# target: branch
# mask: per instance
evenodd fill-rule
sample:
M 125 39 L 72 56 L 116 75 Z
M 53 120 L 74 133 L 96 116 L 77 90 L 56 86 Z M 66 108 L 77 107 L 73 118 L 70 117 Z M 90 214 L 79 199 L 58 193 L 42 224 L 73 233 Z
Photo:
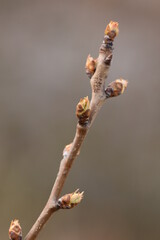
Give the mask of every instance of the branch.
M 81 200 L 83 195 L 77 192 L 63 196 L 62 198 L 59 198 L 64 184 L 66 180 L 68 174 L 71 168 L 73 163 L 80 151 L 81 146 L 95 118 L 105 101 L 107 99 L 114 96 L 120 95 L 124 90 L 127 86 L 127 81 L 121 79 L 117 80 L 112 83 L 105 89 L 105 81 L 108 75 L 110 64 L 111 64 L 113 48 L 113 42 L 118 33 L 118 23 L 111 21 L 107 26 L 105 30 L 104 39 L 99 51 L 99 55 L 96 61 L 89 55 L 87 59 L 86 66 L 86 72 L 90 79 L 91 77 L 90 84 L 91 82 L 92 94 L 91 103 L 89 103 L 88 97 L 81 99 L 77 106 L 76 110 L 76 114 L 78 118 L 78 121 L 76 129 L 76 133 L 73 142 L 69 145 L 66 146 L 63 152 L 63 158 L 61 161 L 59 170 L 55 182 L 48 200 L 43 210 L 35 223 L 25 238 L 25 240 L 35 240 L 41 230 L 53 213 L 60 209 L 70 208 L 74 206 L 81 201 L 79 201 L 77 199 Z M 69 201 L 71 200 L 76 199 L 73 205 L 73 201 Z M 74 196 L 73 198 L 70 196 Z
M 66 179 L 73 162 L 77 156 L 80 148 L 88 129 L 86 126 L 82 126 L 78 124 L 77 123 L 76 133 L 75 137 L 71 146 L 71 148 L 69 152 L 67 157 L 65 153 L 64 156 L 62 160 L 61 161 L 59 170 L 53 187 L 49 198 L 47 203 L 39 217 L 25 238 L 25 240 L 31 240 L 36 239 L 36 238 L 44 225 L 46 223 L 53 213 L 60 209 L 59 204 L 59 197 Z

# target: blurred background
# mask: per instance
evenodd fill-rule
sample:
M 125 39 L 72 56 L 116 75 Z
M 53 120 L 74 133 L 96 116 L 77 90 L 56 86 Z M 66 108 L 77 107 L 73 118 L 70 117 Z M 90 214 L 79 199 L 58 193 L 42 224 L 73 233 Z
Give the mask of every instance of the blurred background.
M 160 112 L 159 104 L 160 100 L 159 90 L 160 86 L 160 1 L 156 0 L 149 1 L 143 0 L 136 1 L 114 0 L 85 0 L 78 1 L 32 0 L 0 0 L 0 211 L 1 215 L 0 222 L 0 239 L 8 239 L 8 230 L 11 219 L 17 218 L 21 221 L 24 237 L 40 213 L 47 200 L 58 170 L 64 146 L 72 141 L 76 128 L 75 106 L 81 97 L 87 96 L 91 97 L 90 84 L 84 69 L 86 59 L 89 53 L 96 58 L 98 54 L 98 50 L 103 38 L 104 29 L 110 20 L 119 21 L 120 33 L 114 44 L 114 55 L 107 83 L 121 77 L 129 80 L 128 90 L 121 96 L 107 101 L 93 125 L 81 150 L 81 154 L 74 164 L 63 190 L 63 194 L 73 191 L 78 188 L 85 191 L 85 197 L 81 204 L 72 210 L 57 212 L 39 235 L 38 239 L 77 240 L 83 239 L 94 240 L 105 240 L 159 240 L 160 236 Z

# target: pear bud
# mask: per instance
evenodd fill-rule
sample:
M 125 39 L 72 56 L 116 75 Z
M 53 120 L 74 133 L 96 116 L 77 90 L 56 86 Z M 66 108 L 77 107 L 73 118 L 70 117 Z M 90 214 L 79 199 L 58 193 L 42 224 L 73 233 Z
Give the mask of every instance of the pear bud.
M 119 26 L 118 22 L 116 22 L 110 21 L 110 22 L 107 26 L 105 30 L 105 35 L 107 35 L 112 39 L 113 39 L 118 35 L 119 31 L 118 24 Z
M 113 97 L 123 94 L 123 93 L 127 87 L 128 83 L 128 81 L 123 79 L 118 79 L 114 81 L 109 84 L 105 91 L 106 95 L 107 98 L 112 97 Z
M 22 230 L 20 225 L 19 220 L 16 220 L 16 219 L 12 221 L 10 225 L 9 232 L 9 239 L 12 240 L 22 240 Z
M 77 104 L 76 111 L 77 118 L 79 119 L 79 124 L 82 125 L 86 125 L 88 122 L 90 114 L 90 108 L 89 110 L 90 104 L 88 97 L 89 96 L 85 97 L 82 99 L 79 100 L 81 101 Z
M 58 200 L 58 204 L 59 208 L 64 209 L 70 209 L 74 207 L 78 204 L 80 203 L 83 198 L 84 192 L 82 192 L 80 193 L 78 188 L 75 192 L 67 194 L 63 196 Z

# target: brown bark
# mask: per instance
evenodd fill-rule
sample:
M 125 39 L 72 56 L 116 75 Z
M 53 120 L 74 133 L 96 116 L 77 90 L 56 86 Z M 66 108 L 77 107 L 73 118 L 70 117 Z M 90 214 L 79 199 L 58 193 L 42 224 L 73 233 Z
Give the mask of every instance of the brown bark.
M 59 170 L 49 198 L 43 210 L 35 223 L 25 238 L 25 240 L 35 240 L 41 230 L 53 213 L 60 209 L 58 202 L 59 197 L 68 174 L 71 168 L 74 161 L 79 153 L 82 144 L 95 118 L 102 106 L 105 101 L 108 97 L 112 97 L 113 94 L 109 95 L 105 88 L 105 81 L 108 75 L 110 65 L 112 57 L 113 47 L 112 47 L 114 39 L 118 32 L 118 23 L 110 22 L 105 31 L 104 40 L 100 48 L 99 53 L 98 59 L 95 61 L 94 70 L 91 68 L 86 69 L 87 74 L 91 77 L 92 99 L 91 97 L 90 109 L 83 109 L 83 115 L 78 114 L 79 121 L 76 128 L 76 133 L 73 142 L 69 151 L 67 155 L 65 155 L 61 161 Z M 115 89 L 109 89 L 112 91 Z M 92 70 L 90 73 L 90 69 Z

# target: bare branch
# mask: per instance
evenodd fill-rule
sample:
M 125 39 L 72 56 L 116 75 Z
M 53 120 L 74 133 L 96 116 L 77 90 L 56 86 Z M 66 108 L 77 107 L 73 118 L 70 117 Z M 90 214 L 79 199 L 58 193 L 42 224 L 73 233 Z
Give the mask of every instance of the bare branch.
M 80 149 L 85 137 L 89 130 L 98 112 L 109 95 L 108 89 L 111 89 L 110 85 L 105 91 L 105 80 L 107 77 L 112 58 L 113 47 L 113 43 L 114 39 L 118 33 L 118 23 L 114 22 L 110 22 L 107 26 L 105 32 L 104 39 L 99 51 L 99 55 L 96 61 L 89 56 L 87 60 L 86 66 L 86 70 L 88 74 L 91 78 L 92 97 L 90 105 L 89 102 L 88 97 L 81 99 L 77 106 L 76 113 L 78 119 L 78 123 L 76 129 L 76 133 L 72 144 L 66 146 L 63 153 L 63 158 L 61 161 L 59 170 L 53 187 L 49 198 L 47 203 L 39 217 L 25 238 L 25 240 L 35 240 L 44 225 L 48 220 L 53 213 L 58 210 L 66 207 L 71 208 L 72 206 L 77 204 L 77 202 L 73 203 L 71 200 L 71 196 L 75 201 L 78 201 L 76 197 L 82 198 L 83 194 L 77 193 L 77 192 L 63 196 L 62 198 L 59 198 L 64 184 L 70 169 L 73 163 L 80 151 Z M 112 95 L 113 95 L 114 89 L 112 89 Z
M 35 223 L 32 227 L 30 231 L 25 238 L 25 240 L 31 240 L 36 239 L 36 238 L 44 225 L 55 211 L 59 210 L 58 200 L 64 184 L 70 169 L 75 159 L 79 152 L 79 150 L 83 142 L 85 136 L 88 130 L 88 127 L 77 124 L 76 133 L 75 137 L 72 144 L 70 151 L 67 157 L 65 156 L 61 161 L 59 170 L 53 187 L 48 201 L 42 212 L 39 217 Z

